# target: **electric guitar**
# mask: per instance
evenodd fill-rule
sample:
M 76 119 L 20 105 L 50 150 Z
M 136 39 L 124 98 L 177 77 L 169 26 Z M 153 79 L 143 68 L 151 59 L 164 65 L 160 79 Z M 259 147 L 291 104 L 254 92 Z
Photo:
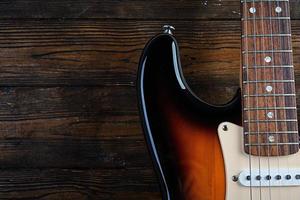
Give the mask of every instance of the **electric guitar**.
M 288 0 L 242 0 L 242 38 L 241 56 L 242 60 L 241 71 L 241 88 L 233 99 L 226 105 L 211 105 L 198 98 L 191 90 L 184 79 L 180 62 L 178 45 L 172 33 L 174 28 L 170 26 L 164 26 L 164 33 L 157 35 L 146 46 L 140 61 L 137 81 L 138 91 L 138 97 L 143 128 L 148 146 L 159 178 L 164 200 L 300 200 L 300 159 L 295 87 L 291 39 L 291 25 Z

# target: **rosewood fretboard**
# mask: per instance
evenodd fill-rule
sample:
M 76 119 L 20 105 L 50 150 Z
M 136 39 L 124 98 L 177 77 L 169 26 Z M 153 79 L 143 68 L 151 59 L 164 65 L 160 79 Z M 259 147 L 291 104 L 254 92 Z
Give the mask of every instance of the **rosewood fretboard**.
M 278 1 L 254 0 L 244 0 L 242 3 L 243 16 L 242 14 L 242 47 L 243 63 L 242 67 L 243 109 L 244 143 L 246 152 L 252 155 L 265 156 L 279 156 L 293 154 L 299 151 L 299 142 L 297 116 L 295 88 L 292 47 L 291 42 L 291 24 L 290 17 L 289 2 L 284 0 Z

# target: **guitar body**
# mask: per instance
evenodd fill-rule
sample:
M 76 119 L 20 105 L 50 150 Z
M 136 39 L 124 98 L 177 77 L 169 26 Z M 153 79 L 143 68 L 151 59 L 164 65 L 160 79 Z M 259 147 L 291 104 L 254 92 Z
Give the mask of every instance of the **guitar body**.
M 243 142 L 242 113 L 240 90 L 229 104 L 218 106 L 213 106 L 196 97 L 185 82 L 180 64 L 178 47 L 175 38 L 169 34 L 161 34 L 152 39 L 147 45 L 140 61 L 137 84 L 140 110 L 144 133 L 160 183 L 164 200 L 268 200 L 300 200 L 299 180 L 295 178 L 300 168 L 300 152 L 287 156 L 273 157 L 250 156 L 244 152 Z M 249 160 L 251 160 L 252 177 L 261 175 L 263 181 L 252 180 L 252 184 L 278 184 L 274 187 L 258 187 L 258 185 L 251 187 L 242 184 L 247 184 L 246 176 L 249 170 Z M 265 181 L 265 174 L 271 174 L 273 180 Z M 282 180 L 278 181 L 273 177 L 281 175 Z M 285 179 L 286 175 L 291 175 L 291 180 Z
M 252 169 L 256 175 L 269 173 L 273 173 L 271 182 L 265 181 L 266 185 L 278 182 L 274 178 L 277 174 L 281 174 L 282 178 L 279 182 L 276 187 L 252 187 L 251 191 L 248 187 L 242 186 L 239 181 L 235 181 L 231 178 L 238 175 L 245 169 L 249 170 L 249 155 L 245 154 L 243 150 L 243 132 L 242 127 L 224 121 L 218 128 L 218 133 L 222 148 L 226 174 L 226 198 L 218 198 L 221 199 L 232 200 L 236 199 L 241 200 L 283 200 L 300 200 L 300 191 L 299 186 L 300 180 L 292 180 L 298 173 L 293 173 L 294 168 L 299 172 L 300 160 L 300 153 L 293 154 L 293 155 L 277 157 L 265 157 L 251 156 L 251 163 Z M 288 184 L 290 182 L 294 182 L 295 186 L 284 186 L 286 182 Z M 285 178 L 289 174 L 291 175 L 292 179 L 288 180 Z M 265 180 L 264 175 L 261 175 L 263 180 Z M 223 130 L 224 126 L 226 126 L 227 130 Z M 244 182 L 248 182 L 245 177 Z M 259 168 L 262 171 L 259 173 Z M 268 169 L 265 172 L 264 169 Z
M 180 64 L 177 43 L 173 36 L 166 34 L 162 34 L 151 40 L 146 47 L 140 62 L 138 82 L 138 88 L 140 108 L 146 140 L 153 159 L 155 168 L 159 175 L 161 183 L 164 199 L 214 200 L 221 200 L 225 199 L 225 195 L 226 185 L 224 160 L 221 146 L 217 131 L 219 124 L 225 121 L 240 124 L 241 118 L 241 107 L 240 92 L 227 105 L 219 106 L 215 106 L 207 104 L 196 97 L 189 88 L 184 79 Z

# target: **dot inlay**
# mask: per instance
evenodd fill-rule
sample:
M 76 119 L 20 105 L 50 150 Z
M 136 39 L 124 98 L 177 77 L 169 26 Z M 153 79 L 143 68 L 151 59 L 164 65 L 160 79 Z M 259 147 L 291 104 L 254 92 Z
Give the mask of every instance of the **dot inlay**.
M 278 6 L 278 7 L 275 8 L 275 10 L 277 13 L 281 13 L 282 12 L 282 8 Z
M 267 87 L 266 85 L 266 91 L 268 92 L 272 92 L 273 88 L 273 87 L 268 85 Z
M 266 56 L 264 60 L 265 60 L 265 62 L 269 63 L 273 60 L 272 59 L 270 56 Z
M 274 142 L 275 141 L 275 137 L 272 135 L 268 137 L 269 142 Z
M 255 7 L 251 7 L 249 10 L 249 12 L 253 14 L 256 13 L 256 8 Z
M 267 115 L 268 118 L 273 118 L 274 115 L 273 112 L 268 112 Z

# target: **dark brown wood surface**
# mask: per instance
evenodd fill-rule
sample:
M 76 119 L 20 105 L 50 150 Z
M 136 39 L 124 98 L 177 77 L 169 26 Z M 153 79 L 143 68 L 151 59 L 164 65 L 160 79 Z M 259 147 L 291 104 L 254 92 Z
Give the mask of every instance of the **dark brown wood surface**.
M 155 34 L 160 32 L 163 24 L 173 24 L 177 29 L 175 33 L 181 48 L 182 64 L 187 81 L 198 96 L 213 103 L 224 103 L 230 99 L 239 86 L 240 50 L 240 4 L 238 0 L 186 1 L 126 1 L 101 1 L 95 0 L 81 1 L 51 0 L 47 1 L 24 0 L 20 1 L 1 1 L 0 6 L 0 61 L 1 65 L 0 76 L 0 151 L 0 199 L 36 199 L 40 200 L 73 199 L 160 199 L 159 188 L 144 141 L 138 114 L 135 87 L 137 65 L 144 44 Z M 292 0 L 292 28 L 297 90 L 300 95 L 300 2 Z

